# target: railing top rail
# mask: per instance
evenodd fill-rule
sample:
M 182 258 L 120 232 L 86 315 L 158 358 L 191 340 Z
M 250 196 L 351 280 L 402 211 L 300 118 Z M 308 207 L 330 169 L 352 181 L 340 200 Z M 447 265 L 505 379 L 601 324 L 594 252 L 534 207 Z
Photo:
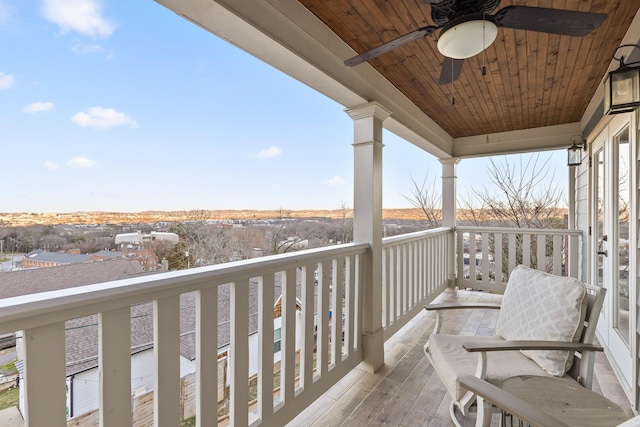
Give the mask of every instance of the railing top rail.
M 337 257 L 366 253 L 369 248 L 368 244 L 356 244 L 352 243 L 264 257 L 184 270 L 153 274 L 140 277 L 32 294 L 4 299 L 0 299 L 0 333 L 9 332 L 29 327 L 80 317 L 176 295 L 217 286 L 227 283 L 244 280 L 289 269 L 331 260 Z
M 438 228 L 432 229 L 410 233 L 394 236 L 383 238 L 383 247 L 384 247 L 400 243 L 403 243 L 411 241 L 418 240 L 425 238 L 449 233 L 454 229 L 450 227 L 440 227 Z
M 502 227 L 487 227 L 465 226 L 455 226 L 455 232 L 474 232 L 479 233 L 484 232 L 510 234 L 536 234 L 559 235 L 582 235 L 584 230 L 568 229 L 554 229 L 532 228 Z

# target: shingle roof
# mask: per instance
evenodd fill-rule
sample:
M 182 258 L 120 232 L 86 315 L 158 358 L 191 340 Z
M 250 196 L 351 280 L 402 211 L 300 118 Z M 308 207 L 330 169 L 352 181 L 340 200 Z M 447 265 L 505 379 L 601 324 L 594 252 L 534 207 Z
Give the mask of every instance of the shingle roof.
M 85 254 L 73 254 L 61 252 L 51 252 L 44 251 L 36 253 L 30 253 L 26 258 L 34 261 L 53 262 L 63 264 L 75 264 L 82 263 L 88 260 L 91 255 Z
M 91 255 L 95 257 L 113 258 L 122 257 L 123 253 L 119 251 L 103 250 L 102 250 L 98 252 Z
M 0 298 L 7 298 L 36 293 L 63 289 L 117 280 L 126 278 L 145 273 L 138 261 L 125 259 L 113 259 L 104 261 L 84 264 L 76 264 L 45 268 L 34 268 L 0 273 Z M 66 321 L 67 376 L 92 367 L 97 366 L 98 339 L 97 330 L 97 315 L 80 318 Z M 145 341 L 149 342 L 145 336 L 132 336 L 132 346 L 141 344 Z
M 42 292 L 62 289 L 122 279 L 145 272 L 138 261 L 124 259 L 115 259 L 105 261 L 82 264 L 76 264 L 45 268 L 33 268 L 0 273 L 0 298 L 6 298 Z
M 105 261 L 46 268 L 24 270 L 0 273 L 0 299 L 29 294 L 117 280 L 145 273 L 137 261 L 126 259 L 111 259 Z M 98 323 L 97 314 L 67 321 L 66 326 L 67 376 L 96 367 L 98 360 Z M 131 307 L 132 354 L 153 347 L 153 306 L 151 301 Z M 180 295 L 180 354 L 190 360 L 195 360 L 195 292 Z M 218 349 L 230 343 L 230 284 L 218 286 Z M 258 282 L 251 279 L 249 293 L 249 335 L 258 331 Z M 282 291 L 281 274 L 276 274 L 274 286 L 274 304 L 280 296 Z M 297 299 L 301 296 L 300 285 L 296 285 Z M 296 282 L 300 283 L 300 276 Z

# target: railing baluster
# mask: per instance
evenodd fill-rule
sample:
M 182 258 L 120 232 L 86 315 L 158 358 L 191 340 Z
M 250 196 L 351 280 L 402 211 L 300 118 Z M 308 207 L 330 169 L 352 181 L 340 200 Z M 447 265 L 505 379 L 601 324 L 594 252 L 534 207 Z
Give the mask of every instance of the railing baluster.
M 527 233 L 523 233 L 522 238 L 522 264 L 528 267 L 531 267 L 531 235 Z
M 562 242 L 562 236 L 556 234 L 553 238 L 553 273 L 557 275 L 562 275 L 562 255 L 563 251 Z
M 503 267 L 503 234 L 495 232 L 494 235 L 494 259 L 495 283 L 500 286 L 504 282 Z
M 444 260 L 444 254 L 448 253 L 445 246 L 448 239 L 446 235 L 443 235 L 436 239 L 430 239 L 426 242 L 427 250 L 425 254 L 425 261 L 431 259 L 435 256 L 437 261 L 429 263 L 428 278 L 429 283 L 427 289 L 427 297 L 436 289 L 437 285 L 446 281 L 447 269 L 447 264 Z
M 196 330 L 195 334 L 196 346 L 196 427 L 213 426 L 217 424 L 217 380 L 218 314 L 218 286 L 196 292 Z
M 302 270 L 302 287 L 301 291 L 303 324 L 302 331 L 302 341 L 301 370 L 301 385 L 305 390 L 309 390 L 313 384 L 314 370 L 313 366 L 314 344 L 314 302 L 315 292 L 314 272 L 318 264 L 304 266 Z
M 234 282 L 230 283 L 231 311 L 230 320 L 231 320 L 230 381 L 231 386 L 229 412 L 230 416 L 230 424 L 237 427 L 243 427 L 248 425 L 248 395 L 249 391 L 248 380 L 249 348 L 248 344 L 249 322 L 248 304 L 249 296 L 249 280 L 244 280 L 240 282 Z
M 281 366 L 281 398 L 285 403 L 293 401 L 295 389 L 295 357 L 296 315 L 296 267 L 287 269 L 284 275 L 282 294 L 283 295 L 282 308 L 282 338 L 283 338 Z
M 580 279 L 579 274 L 579 268 L 579 236 L 573 235 L 569 236 L 567 249 L 569 255 L 567 260 L 569 265 L 569 269 L 568 276 Z
M 402 244 L 399 248 L 399 269 L 400 273 L 398 287 L 400 291 L 399 299 L 398 304 L 398 312 L 396 315 L 394 320 L 398 320 L 405 311 L 407 306 L 407 276 L 406 271 L 407 265 L 406 261 L 407 259 L 407 255 L 406 244 Z
M 489 232 L 484 232 L 481 234 L 482 238 L 482 256 L 481 261 L 482 265 L 481 267 L 482 275 L 482 279 L 483 283 L 489 285 L 490 281 L 489 272 Z
M 546 264 L 546 234 L 537 234 L 537 260 L 538 264 L 536 269 L 542 271 L 547 271 Z
M 392 272 L 392 285 L 390 289 L 391 306 L 390 313 L 390 324 L 394 323 L 398 316 L 400 310 L 401 280 L 401 250 L 399 246 L 396 245 L 392 247 L 392 260 L 391 262 L 393 271 Z
M 469 264 L 470 280 L 475 281 L 477 280 L 476 267 L 476 255 L 477 251 L 476 232 L 469 232 Z
M 362 348 L 362 332 L 363 328 L 362 324 L 363 300 L 363 282 L 362 278 L 363 270 L 364 257 L 357 253 L 354 264 L 355 271 L 354 286 L 354 296 L 355 301 L 353 321 L 354 325 L 354 351 L 360 351 Z
M 354 344 L 355 306 L 356 303 L 355 298 L 355 256 L 348 256 L 346 259 L 346 277 L 345 300 L 347 305 L 346 308 L 347 310 L 345 314 L 345 346 L 347 355 L 353 354 L 355 348 Z
M 274 324 L 274 274 L 268 274 L 258 278 L 258 320 L 259 324 L 258 347 L 258 415 L 263 421 L 273 414 L 274 408 Z
M 155 368 L 154 403 L 154 427 L 174 427 L 180 423 L 180 372 L 179 347 L 180 319 L 179 315 L 180 299 L 179 295 L 154 300 L 154 346 Z
M 390 250 L 387 248 L 382 248 L 382 326 L 386 326 L 390 323 L 389 320 L 389 313 L 391 298 L 390 299 L 391 293 L 391 267 L 389 264 Z
M 417 300 L 417 289 L 416 282 L 415 265 L 416 267 L 415 258 L 415 242 L 408 242 L 408 272 L 407 283 L 410 288 L 409 297 L 409 302 L 407 308 L 408 312 L 415 304 Z
M 465 233 L 459 232 L 461 233 L 457 233 L 457 276 L 460 278 L 464 279 L 464 239 Z
M 67 427 L 65 411 L 66 402 L 65 389 L 66 382 L 65 357 L 65 325 L 63 321 L 50 324 L 32 328 L 23 331 L 23 336 L 25 360 L 24 367 L 25 404 L 26 408 L 23 412 L 26 426 Z
M 333 273 L 332 312 L 332 357 L 331 363 L 335 366 L 342 360 L 342 330 L 343 294 L 344 270 L 343 258 L 333 259 Z
M 329 291 L 330 281 L 328 275 L 328 264 L 324 261 L 319 267 L 319 272 L 318 291 L 318 302 L 319 302 L 317 314 L 318 317 L 317 322 L 318 331 L 317 332 L 317 371 L 322 378 L 327 373 L 328 367 L 328 340 L 330 331 L 329 328 L 329 321 L 328 317 L 329 311 Z
M 131 307 L 124 307 L 117 309 L 100 313 L 98 317 L 99 331 L 100 407 L 99 413 L 100 427 L 124 427 L 132 425 L 131 376 Z
M 424 275 L 426 263 L 426 259 L 424 256 L 424 252 L 425 242 L 426 241 L 422 240 L 416 243 L 417 254 L 416 259 L 417 267 L 417 271 L 416 286 L 418 293 L 418 301 L 423 301 L 426 295 L 427 295 L 424 287 L 425 283 L 425 279 Z
M 509 272 L 515 267 L 516 263 L 516 235 L 514 234 L 509 234 L 508 237 L 508 260 Z

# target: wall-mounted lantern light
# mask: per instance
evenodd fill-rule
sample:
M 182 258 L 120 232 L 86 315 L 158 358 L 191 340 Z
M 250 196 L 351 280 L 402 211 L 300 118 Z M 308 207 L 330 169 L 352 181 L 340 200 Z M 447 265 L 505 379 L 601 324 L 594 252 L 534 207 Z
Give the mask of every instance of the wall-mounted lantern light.
M 586 148 L 586 142 L 581 135 L 575 135 L 571 137 L 572 146 L 568 148 L 568 157 L 567 166 L 579 166 L 582 162 L 582 153 Z
M 636 109 L 640 104 L 640 67 L 632 67 L 640 62 L 624 63 L 625 56 L 616 57 L 616 52 L 620 49 L 625 47 L 640 48 L 640 46 L 631 44 L 619 46 L 614 53 L 613 59 L 619 60 L 619 66 L 617 70 L 609 72 L 604 84 L 605 95 L 604 98 L 604 109 L 606 115 L 630 112 Z

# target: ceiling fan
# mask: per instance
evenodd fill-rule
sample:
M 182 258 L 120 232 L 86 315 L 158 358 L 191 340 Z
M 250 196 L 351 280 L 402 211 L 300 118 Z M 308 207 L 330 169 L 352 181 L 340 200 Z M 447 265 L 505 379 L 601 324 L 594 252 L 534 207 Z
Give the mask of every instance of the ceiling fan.
M 457 80 L 460 74 L 464 60 L 480 53 L 493 43 L 500 27 L 580 37 L 585 36 L 601 26 L 607 15 L 605 14 L 537 7 L 510 5 L 503 8 L 494 14 L 490 15 L 498 6 L 501 0 L 424 0 L 431 5 L 431 17 L 436 26 L 425 26 L 344 61 L 346 66 L 354 66 L 382 55 L 398 47 L 423 37 L 431 35 L 441 29 L 437 42 L 438 50 L 445 56 L 438 83 L 442 85 Z

